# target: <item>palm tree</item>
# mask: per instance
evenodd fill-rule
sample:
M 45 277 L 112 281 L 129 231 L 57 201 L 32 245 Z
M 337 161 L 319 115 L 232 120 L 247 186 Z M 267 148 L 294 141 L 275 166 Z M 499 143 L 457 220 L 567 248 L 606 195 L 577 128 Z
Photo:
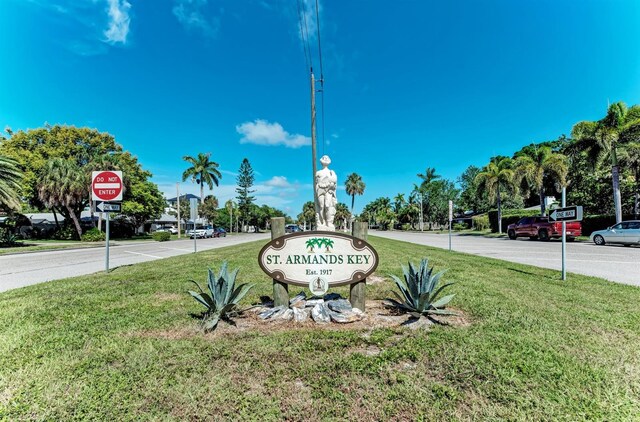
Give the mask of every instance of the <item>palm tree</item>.
M 488 196 L 491 201 L 497 200 L 498 218 L 498 231 L 502 234 L 502 223 L 501 219 L 502 215 L 501 206 L 501 191 L 504 187 L 508 190 L 516 190 L 515 178 L 515 174 L 512 168 L 512 159 L 503 157 L 499 158 L 495 157 L 476 177 L 477 184 L 488 191 Z
M 355 195 L 363 195 L 366 185 L 362 180 L 361 176 L 355 173 L 351 173 L 353 174 L 348 175 L 345 184 L 345 189 L 348 195 L 350 195 L 352 200 L 351 207 L 351 213 L 353 216 L 353 211 L 355 199 Z
M 424 174 L 418 173 L 417 176 L 423 180 L 421 186 L 426 187 L 431 184 L 434 180 L 438 179 L 442 176 L 437 175 L 436 172 L 435 168 L 427 167 Z
M 640 123 L 640 106 L 634 106 L 628 109 L 624 102 L 616 102 L 609 106 L 605 117 L 598 121 L 583 121 L 576 124 L 572 129 L 572 137 L 577 140 L 575 148 L 585 151 L 593 164 L 606 159 L 610 160 L 611 166 L 614 205 L 617 224 L 622 220 L 622 215 L 618 153 L 619 138 L 624 138 L 627 132 L 634 131 Z
M 49 208 L 59 207 L 66 210 L 66 214 L 72 221 L 80 239 L 82 232 L 78 216 L 84 203 L 84 199 L 88 196 L 89 182 L 88 174 L 80 169 L 76 162 L 70 159 L 54 158 L 47 162 L 41 175 L 38 190 L 39 199 Z
M 219 164 L 209 160 L 211 153 L 199 153 L 196 157 L 188 156 L 184 156 L 183 159 L 192 165 L 182 173 L 182 181 L 186 181 L 188 178 L 200 185 L 200 195 L 201 203 L 204 203 L 204 187 L 205 183 L 211 191 L 214 184 L 219 187 L 219 180 L 223 177 L 218 169 Z
M 225 202 L 225 207 L 228 211 L 230 216 L 230 228 L 229 232 L 232 233 L 233 231 L 233 211 L 235 207 L 235 203 L 230 199 Z
M 404 206 L 406 202 L 405 198 L 404 197 L 404 193 L 398 193 L 394 198 L 394 210 L 397 215 Z
M 556 186 L 565 186 L 568 169 L 566 156 L 553 152 L 549 146 L 540 146 L 532 145 L 532 148 L 528 148 L 516 157 L 516 178 L 523 179 L 538 192 L 539 196 L 541 211 L 542 216 L 545 212 L 544 189 L 544 178 L 549 175 L 555 177 L 557 180 Z
M 429 224 L 430 230 L 432 226 L 431 215 L 431 207 L 429 195 L 429 189 L 432 183 L 436 180 L 441 178 L 441 176 L 436 174 L 435 168 L 427 167 L 425 170 L 424 174 L 418 173 L 417 176 L 423 181 L 420 185 L 419 190 L 422 196 L 422 200 L 421 207 L 427 206 L 427 218 L 429 218 Z M 424 219 L 424 209 L 422 212 L 423 216 L 421 219 L 421 226 L 423 225 Z M 426 203 L 424 197 L 426 193 Z
M 20 205 L 18 193 L 20 189 L 22 180 L 22 173 L 16 161 L 8 157 L 0 156 L 0 206 L 4 206 L 10 209 L 19 209 Z
M 346 222 L 350 220 L 351 214 L 346 204 L 342 203 L 337 203 L 336 208 L 336 212 L 334 218 L 336 222 L 341 222 L 340 226 L 337 224 L 335 225 L 344 228 L 346 227 Z

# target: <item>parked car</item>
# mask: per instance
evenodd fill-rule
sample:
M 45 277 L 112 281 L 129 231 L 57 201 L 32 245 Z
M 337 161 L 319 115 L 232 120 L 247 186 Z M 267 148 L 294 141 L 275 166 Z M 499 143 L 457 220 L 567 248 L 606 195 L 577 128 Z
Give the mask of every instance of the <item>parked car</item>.
M 178 234 L 178 229 L 175 227 L 171 227 L 166 230 L 168 231 L 172 234 Z
M 552 238 L 562 238 L 562 222 L 549 221 L 549 218 L 544 216 L 535 216 L 533 217 L 524 217 L 514 224 L 509 224 L 507 232 L 510 239 L 514 240 L 518 237 L 528 237 L 533 240 L 538 239 L 542 241 L 547 241 Z M 566 222 L 566 233 L 567 241 L 573 241 L 582 234 L 582 230 L 581 221 Z
M 214 230 L 212 226 L 207 226 L 200 228 L 196 228 L 195 233 L 195 237 L 197 238 L 210 238 L 214 237 Z M 185 233 L 191 238 L 192 238 L 194 237 L 194 230 L 190 230 Z
M 595 231 L 590 235 L 590 239 L 597 245 L 604 245 L 607 243 L 616 243 L 628 246 L 635 244 L 640 245 L 640 220 L 631 220 L 629 221 L 624 221 L 608 228 L 604 230 Z
M 226 237 L 227 233 L 225 229 L 221 227 L 219 227 L 214 230 L 213 238 L 214 237 Z
M 290 224 L 285 226 L 285 233 L 290 233 L 301 232 L 303 231 L 298 225 L 294 224 Z

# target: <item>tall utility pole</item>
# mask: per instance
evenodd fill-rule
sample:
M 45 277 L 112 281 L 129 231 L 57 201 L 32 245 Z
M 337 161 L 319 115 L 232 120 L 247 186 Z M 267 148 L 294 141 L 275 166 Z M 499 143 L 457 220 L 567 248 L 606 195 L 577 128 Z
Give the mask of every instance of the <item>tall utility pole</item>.
M 310 73 L 311 91 L 311 132 L 312 154 L 313 171 L 312 180 L 312 184 L 314 203 L 314 208 L 317 214 L 319 211 L 319 206 L 315 189 L 316 184 L 315 180 L 317 169 L 316 137 L 316 118 L 315 95 L 315 81 L 314 76 L 312 68 Z
M 179 182 L 176 183 L 177 201 L 177 219 L 178 239 L 182 238 L 181 237 L 181 226 L 180 205 L 180 197 L 179 186 Z

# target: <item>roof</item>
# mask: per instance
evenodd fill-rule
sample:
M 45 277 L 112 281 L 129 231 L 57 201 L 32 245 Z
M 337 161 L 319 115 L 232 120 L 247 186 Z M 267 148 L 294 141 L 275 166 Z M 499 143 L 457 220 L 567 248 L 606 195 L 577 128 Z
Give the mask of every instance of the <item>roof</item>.
M 187 199 L 189 200 L 193 198 L 200 200 L 200 197 L 196 195 L 189 193 L 190 194 L 180 195 L 180 199 L 182 200 Z M 167 199 L 167 202 L 177 202 L 177 197 L 175 197 L 173 198 Z

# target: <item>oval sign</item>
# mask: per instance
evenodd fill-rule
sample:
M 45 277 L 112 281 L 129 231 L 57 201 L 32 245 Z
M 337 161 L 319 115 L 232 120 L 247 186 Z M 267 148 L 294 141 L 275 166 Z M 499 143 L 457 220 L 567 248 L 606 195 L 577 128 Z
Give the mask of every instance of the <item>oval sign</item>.
M 331 287 L 354 283 L 361 281 L 374 272 L 378 264 L 378 255 L 374 248 L 365 241 L 342 233 L 319 231 L 313 231 L 290 234 L 274 239 L 263 247 L 259 254 L 259 264 L 263 271 L 273 279 L 286 283 L 301 286 L 309 286 L 311 282 L 315 281 L 317 285 L 326 283 Z

